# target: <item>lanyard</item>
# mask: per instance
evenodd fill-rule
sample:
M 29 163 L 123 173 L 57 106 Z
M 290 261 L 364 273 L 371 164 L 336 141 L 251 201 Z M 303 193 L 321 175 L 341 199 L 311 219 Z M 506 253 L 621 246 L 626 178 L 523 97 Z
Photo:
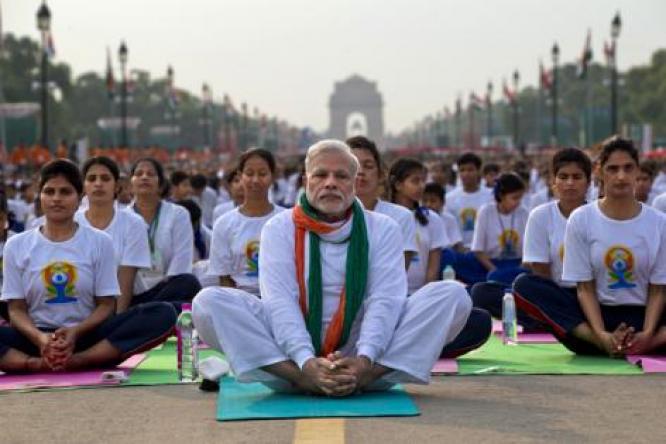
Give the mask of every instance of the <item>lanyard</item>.
M 155 250 L 155 239 L 159 223 L 160 214 L 162 202 L 160 201 L 157 208 L 156 213 L 148 228 L 148 234 L 150 250 L 151 254 L 154 254 Z M 133 208 L 135 212 L 140 214 L 135 204 Z

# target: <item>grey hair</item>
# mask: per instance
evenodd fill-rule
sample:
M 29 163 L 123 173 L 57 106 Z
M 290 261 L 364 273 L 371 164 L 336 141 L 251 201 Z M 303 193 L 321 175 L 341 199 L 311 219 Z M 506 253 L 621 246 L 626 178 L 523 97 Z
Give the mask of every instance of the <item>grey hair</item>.
M 346 157 L 349 163 L 352 177 L 356 177 L 357 174 L 360 167 L 359 161 L 353 153 L 348 145 L 342 141 L 335 139 L 326 139 L 315 143 L 308 148 L 305 159 L 305 171 L 307 175 L 311 170 L 311 165 L 315 158 L 320 155 L 326 153 L 338 153 Z

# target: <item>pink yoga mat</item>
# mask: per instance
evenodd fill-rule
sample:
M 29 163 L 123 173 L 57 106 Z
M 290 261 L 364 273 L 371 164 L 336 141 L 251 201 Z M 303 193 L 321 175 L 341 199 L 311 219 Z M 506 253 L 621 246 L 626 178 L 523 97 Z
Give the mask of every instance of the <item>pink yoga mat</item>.
M 496 333 L 500 333 L 503 331 L 502 322 L 501 320 L 495 319 L 493 317 L 492 322 L 492 332 Z M 518 324 L 517 329 L 518 333 L 521 333 L 523 330 L 523 326 Z
M 431 371 L 431 374 L 437 375 L 448 374 L 458 374 L 458 365 L 456 359 L 441 359 L 436 362 Z
M 636 365 L 640 365 L 645 373 L 662 373 L 666 372 L 666 356 L 644 355 L 630 355 L 626 357 L 627 361 L 631 363 Z
M 557 339 L 553 335 L 549 333 L 518 333 L 518 344 L 553 344 L 558 343 Z M 494 333 L 498 336 L 501 336 L 502 332 L 500 331 Z
M 32 389 L 40 388 L 59 387 L 89 386 L 100 385 L 117 385 L 121 382 L 117 380 L 106 381 L 102 379 L 102 374 L 107 371 L 123 371 L 126 376 L 140 363 L 145 359 L 146 355 L 142 354 L 138 354 L 129 358 L 115 368 L 74 372 L 64 372 L 44 373 L 17 375 L 0 375 L 0 391 L 5 390 Z

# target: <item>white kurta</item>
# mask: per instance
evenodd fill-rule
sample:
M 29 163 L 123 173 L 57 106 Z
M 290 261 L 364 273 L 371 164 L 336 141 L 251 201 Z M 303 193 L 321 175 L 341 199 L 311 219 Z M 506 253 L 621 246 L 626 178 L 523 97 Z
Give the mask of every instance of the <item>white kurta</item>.
M 347 356 L 365 355 L 375 362 L 395 370 L 384 377 L 384 381 L 427 383 L 430 378 L 430 370 L 445 344 L 451 342 L 462 329 L 471 310 L 471 301 L 462 285 L 454 282 L 439 282 L 428 284 L 408 299 L 403 253 L 400 230 L 395 222 L 383 215 L 365 211 L 369 244 L 369 265 L 366 297 L 353 326 L 349 339 L 340 351 Z M 226 353 L 239 381 L 276 382 L 277 378 L 261 370 L 263 366 L 287 360 L 293 361 L 301 368 L 315 353 L 298 301 L 299 297 L 294 254 L 295 231 L 291 209 L 277 215 L 266 224 L 262 232 L 260 258 L 260 278 L 261 300 L 241 290 L 229 288 L 206 288 L 199 293 L 193 303 L 194 319 L 201 336 L 210 345 Z M 344 283 L 344 272 L 348 243 L 331 243 L 349 234 L 353 222 L 349 221 L 333 233 L 323 236 L 321 244 L 323 295 L 322 338 L 338 306 L 340 292 Z M 308 275 L 308 245 L 306 240 L 305 274 Z

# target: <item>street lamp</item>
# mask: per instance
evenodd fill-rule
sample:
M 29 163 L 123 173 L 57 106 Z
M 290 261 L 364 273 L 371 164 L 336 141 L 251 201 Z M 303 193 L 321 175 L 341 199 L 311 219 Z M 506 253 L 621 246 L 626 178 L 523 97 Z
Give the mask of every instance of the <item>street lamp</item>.
M 560 51 L 558 44 L 555 42 L 551 50 L 552 60 L 553 64 L 552 87 L 552 140 L 551 144 L 554 146 L 557 145 L 558 133 L 558 119 L 557 115 L 558 111 L 558 99 L 557 95 L 558 81 L 558 66 Z
M 121 111 L 121 148 L 128 148 L 127 119 L 127 96 L 128 90 L 127 85 L 126 66 L 128 59 L 128 49 L 125 42 L 122 40 L 118 53 L 121 70 L 121 95 L 120 99 Z
M 211 105 L 212 101 L 212 97 L 210 88 L 208 84 L 204 83 L 202 87 L 202 105 L 203 103 L 202 112 L 202 117 L 203 135 L 204 147 L 210 147 L 210 136 L 211 122 L 209 112 Z
M 493 85 L 490 80 L 487 84 L 487 93 L 486 97 L 487 115 L 487 140 L 488 146 L 492 145 L 491 141 L 492 137 L 492 97 L 491 99 L 493 89 Z
M 610 63 L 611 73 L 611 129 L 614 134 L 618 134 L 618 105 L 617 101 L 618 91 L 618 83 L 617 60 L 616 54 L 617 52 L 617 40 L 619 36 L 621 28 L 621 19 L 618 11 L 611 22 L 611 36 L 612 42 Z
M 42 34 L 42 48 L 41 71 L 41 77 L 40 81 L 41 85 L 41 143 L 42 147 L 48 148 L 48 53 L 47 49 L 48 41 L 48 34 L 50 30 L 51 22 L 51 15 L 50 10 L 44 1 L 38 10 L 37 15 L 37 28 Z
M 518 101 L 519 87 L 520 75 L 518 70 L 516 69 L 513 74 L 513 85 L 514 89 L 513 100 L 512 106 L 513 104 L 513 135 L 515 147 L 518 148 L 520 147 L 519 136 L 519 105 Z

